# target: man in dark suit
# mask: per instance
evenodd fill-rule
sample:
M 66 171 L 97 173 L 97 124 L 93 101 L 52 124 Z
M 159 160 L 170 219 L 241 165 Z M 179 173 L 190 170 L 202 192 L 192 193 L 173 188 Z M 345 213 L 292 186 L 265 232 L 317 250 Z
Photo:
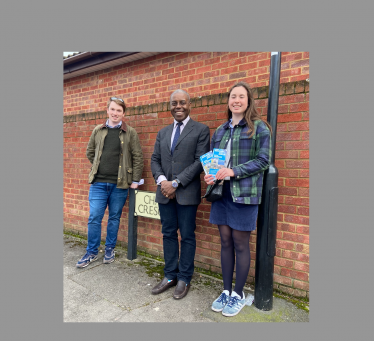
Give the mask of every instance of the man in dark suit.
M 187 295 L 194 269 L 194 259 L 196 247 L 195 233 L 197 208 L 201 200 L 201 191 L 200 174 L 203 170 L 199 157 L 209 151 L 210 145 L 210 132 L 208 126 L 192 120 L 189 116 L 191 103 L 189 94 L 183 90 L 177 90 L 170 96 L 171 113 L 174 118 L 174 123 L 162 129 L 158 133 L 151 160 L 151 170 L 157 184 L 156 201 L 159 205 L 162 227 L 164 257 L 165 263 L 164 272 L 165 278 L 152 289 L 152 294 L 159 294 L 171 287 L 176 285 L 173 298 L 180 299 Z M 179 258 L 178 228 L 181 236 L 181 250 Z

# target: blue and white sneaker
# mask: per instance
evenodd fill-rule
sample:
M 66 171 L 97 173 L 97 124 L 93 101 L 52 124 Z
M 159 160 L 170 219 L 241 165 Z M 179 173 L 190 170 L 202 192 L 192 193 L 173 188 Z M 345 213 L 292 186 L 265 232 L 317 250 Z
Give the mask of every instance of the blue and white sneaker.
M 233 290 L 231 297 L 230 295 L 229 301 L 226 305 L 222 311 L 222 315 L 227 316 L 234 316 L 238 314 L 245 305 L 245 296 L 243 292 L 243 299 L 234 291 Z
M 89 254 L 88 252 L 77 262 L 76 267 L 79 268 L 83 268 L 87 266 L 92 262 L 97 260 L 98 259 L 97 255 L 93 254 Z
M 105 255 L 103 261 L 103 263 L 108 264 L 114 262 L 115 258 L 114 248 L 106 248 L 105 251 Z
M 224 308 L 228 302 L 230 297 L 229 292 L 228 290 L 224 290 L 221 294 L 213 303 L 211 309 L 216 312 L 221 312 Z

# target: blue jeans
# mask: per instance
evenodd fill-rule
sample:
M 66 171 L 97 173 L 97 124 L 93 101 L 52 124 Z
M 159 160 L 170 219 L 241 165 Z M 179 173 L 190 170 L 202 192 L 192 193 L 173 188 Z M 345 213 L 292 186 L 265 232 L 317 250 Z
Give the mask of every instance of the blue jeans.
M 191 280 L 194 270 L 194 260 L 196 248 L 195 230 L 196 228 L 196 214 L 198 205 L 181 205 L 177 203 L 176 199 L 172 199 L 166 204 L 159 204 L 159 209 L 161 218 L 163 239 L 163 247 L 165 264 L 164 271 L 164 276 L 170 280 L 172 280 L 176 278 L 185 282 L 188 284 Z M 178 236 L 177 231 L 179 227 L 181 238 L 181 253 L 179 258 L 179 249 Z
M 110 247 L 114 248 L 116 244 L 121 214 L 127 198 L 128 193 L 128 189 L 119 189 L 116 184 L 96 182 L 90 186 L 89 195 L 90 212 L 88 222 L 88 240 L 87 251 L 91 254 L 97 254 L 101 239 L 101 224 L 107 205 L 108 207 L 109 215 L 108 219 L 106 243 L 106 248 Z

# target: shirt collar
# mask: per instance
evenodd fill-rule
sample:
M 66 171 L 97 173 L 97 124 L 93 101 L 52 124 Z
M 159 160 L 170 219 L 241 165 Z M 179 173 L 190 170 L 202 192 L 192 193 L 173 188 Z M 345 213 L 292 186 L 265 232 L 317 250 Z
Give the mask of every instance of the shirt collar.
M 226 122 L 223 126 L 224 129 L 233 128 L 235 127 L 233 126 L 232 125 L 232 118 L 230 118 L 230 120 Z M 238 124 L 239 126 L 243 126 L 246 125 L 246 121 L 244 117 Z
M 127 130 L 127 126 L 125 121 L 123 121 L 118 125 L 119 129 L 120 127 L 122 131 L 126 132 Z M 106 125 L 107 121 L 105 122 L 104 122 L 100 128 L 100 129 L 107 128 L 109 127 Z
M 107 119 L 106 124 L 105 122 L 106 127 L 111 128 L 120 128 L 122 125 L 122 120 L 118 125 L 114 126 L 110 126 L 109 123 L 109 119 Z
M 190 118 L 189 114 L 186 119 L 182 121 L 183 125 L 183 126 L 187 126 L 186 125 L 190 119 Z M 175 128 L 178 122 L 178 120 L 177 122 L 174 118 L 174 128 Z

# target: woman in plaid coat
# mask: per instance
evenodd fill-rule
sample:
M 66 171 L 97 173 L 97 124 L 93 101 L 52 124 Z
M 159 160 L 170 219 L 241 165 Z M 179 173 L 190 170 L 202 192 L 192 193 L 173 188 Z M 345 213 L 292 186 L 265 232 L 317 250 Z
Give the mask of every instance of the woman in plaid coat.
M 258 211 L 258 206 L 261 202 L 264 171 L 269 167 L 271 156 L 271 126 L 262 120 L 255 106 L 254 99 L 249 85 L 244 82 L 238 82 L 229 91 L 227 114 L 229 120 L 217 128 L 212 138 L 211 145 L 211 151 L 215 148 L 226 149 L 226 159 L 225 166 L 216 173 L 216 180 L 224 180 L 222 198 L 212 203 L 210 218 L 210 223 L 218 225 L 221 239 L 221 263 L 224 287 L 222 294 L 213 302 L 212 311 L 221 312 L 225 316 L 233 316 L 239 313 L 245 304 L 245 296 L 243 290 L 248 274 L 250 266 L 250 257 L 249 240 L 251 231 L 255 230 Z M 214 175 L 205 175 L 204 180 L 209 185 L 213 184 Z M 236 282 L 232 291 L 232 282 L 236 258 Z

